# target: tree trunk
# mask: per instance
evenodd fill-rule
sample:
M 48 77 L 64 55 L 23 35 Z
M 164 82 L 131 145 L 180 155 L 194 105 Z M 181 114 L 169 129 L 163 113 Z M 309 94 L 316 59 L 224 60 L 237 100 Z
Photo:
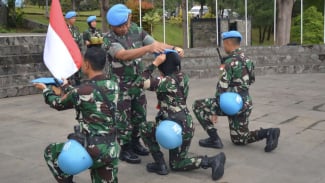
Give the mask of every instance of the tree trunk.
M 102 32 L 104 33 L 108 32 L 109 28 L 108 30 L 108 24 L 106 19 L 106 15 L 108 11 L 109 7 L 109 0 L 101 0 L 99 1 L 100 5 L 100 12 L 102 19 Z
M 186 6 L 186 0 L 182 0 L 181 6 L 182 10 L 182 20 L 183 36 L 183 47 L 186 48 L 187 48 L 188 44 L 188 40 L 187 37 L 188 39 L 187 28 L 187 23 L 186 21 L 188 17 L 187 15 Z
M 292 13 L 293 5 L 295 1 L 296 0 L 277 0 L 277 5 L 278 11 L 276 31 L 276 45 L 280 46 L 289 44 L 290 42 L 290 37 L 291 25 Z

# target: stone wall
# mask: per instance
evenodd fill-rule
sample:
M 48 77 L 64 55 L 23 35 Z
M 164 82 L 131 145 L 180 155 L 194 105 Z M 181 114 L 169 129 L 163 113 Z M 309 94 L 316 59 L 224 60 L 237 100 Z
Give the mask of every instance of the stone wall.
M 39 77 L 46 77 L 51 75 L 43 63 L 43 48 L 45 40 L 45 34 L 27 34 L 23 35 L 13 34 L 0 34 L 0 98 L 20 96 L 39 93 L 32 85 L 30 81 Z M 308 46 L 290 46 L 276 47 L 272 46 L 266 47 L 243 47 L 247 55 L 256 63 L 256 75 L 291 73 L 289 74 L 295 74 L 317 72 L 325 73 L 325 45 L 312 45 Z M 185 49 L 185 56 L 182 61 L 182 70 L 193 78 L 197 78 L 216 77 L 218 66 L 220 62 L 216 48 L 210 47 L 205 48 L 197 48 Z M 147 65 L 153 60 L 153 55 L 146 55 L 143 59 Z M 221 55 L 225 55 L 221 47 Z

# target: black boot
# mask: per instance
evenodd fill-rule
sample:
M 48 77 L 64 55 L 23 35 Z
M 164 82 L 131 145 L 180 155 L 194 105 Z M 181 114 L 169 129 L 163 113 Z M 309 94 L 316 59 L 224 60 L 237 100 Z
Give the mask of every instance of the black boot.
M 147 171 L 150 172 L 154 172 L 160 175 L 167 175 L 169 173 L 167 167 L 167 166 L 164 159 L 162 152 L 158 151 L 160 152 L 154 153 L 152 155 L 154 159 L 156 161 L 152 163 L 148 163 L 146 167 L 147 167 Z
M 207 132 L 209 136 L 209 138 L 205 139 L 203 139 L 199 140 L 199 145 L 205 147 L 209 147 L 216 148 L 220 149 L 223 148 L 223 144 L 220 138 L 217 133 L 217 130 L 214 128 L 210 129 L 208 129 Z
M 134 137 L 136 138 L 132 138 L 132 146 L 133 150 L 136 154 L 144 156 L 149 155 L 149 151 L 143 146 L 141 145 L 140 141 L 140 137 Z
M 226 157 L 224 153 L 222 152 L 217 155 L 212 157 L 206 157 L 208 156 L 203 157 L 200 166 L 205 169 L 206 169 L 210 167 L 212 168 L 212 178 L 213 180 L 217 180 L 221 178 L 223 176 L 224 172 L 224 167 L 226 159 Z
M 60 183 L 74 183 L 73 180 L 73 176 L 70 176 L 62 179 L 58 179 L 60 178 L 56 177 L 57 182 Z
M 260 131 L 258 133 L 258 138 L 261 139 L 267 138 L 266 139 L 266 144 L 265 149 L 264 147 L 265 152 L 270 152 L 276 148 L 278 144 L 278 140 L 280 135 L 280 129 L 278 128 L 270 128 L 268 129 L 260 129 Z
M 134 153 L 132 148 L 130 144 L 124 144 L 126 145 L 122 145 L 121 150 L 119 157 L 120 160 L 128 162 L 128 163 L 137 164 L 141 163 L 141 159 Z

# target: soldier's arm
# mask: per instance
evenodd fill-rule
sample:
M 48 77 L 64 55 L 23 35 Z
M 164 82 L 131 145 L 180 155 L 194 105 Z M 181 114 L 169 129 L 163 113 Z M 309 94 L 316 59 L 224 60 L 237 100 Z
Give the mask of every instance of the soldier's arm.
M 75 105 L 73 105 L 75 100 L 77 96 L 76 92 L 73 90 L 67 93 L 62 96 L 57 96 L 54 92 L 54 91 L 49 88 L 45 88 L 43 91 L 43 95 L 45 100 L 45 103 L 49 105 L 52 108 L 59 110 L 71 109 Z

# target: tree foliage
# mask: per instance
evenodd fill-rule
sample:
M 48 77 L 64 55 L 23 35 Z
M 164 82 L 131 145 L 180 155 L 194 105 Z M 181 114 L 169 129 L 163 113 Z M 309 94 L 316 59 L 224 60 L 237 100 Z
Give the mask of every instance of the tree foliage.
M 316 7 L 315 6 L 311 6 L 303 12 L 303 44 L 321 44 L 323 41 L 323 17 L 322 13 L 318 12 Z M 301 29 L 301 16 L 296 16 L 294 19 L 292 28 L 291 29 L 291 41 L 294 42 L 300 43 Z

